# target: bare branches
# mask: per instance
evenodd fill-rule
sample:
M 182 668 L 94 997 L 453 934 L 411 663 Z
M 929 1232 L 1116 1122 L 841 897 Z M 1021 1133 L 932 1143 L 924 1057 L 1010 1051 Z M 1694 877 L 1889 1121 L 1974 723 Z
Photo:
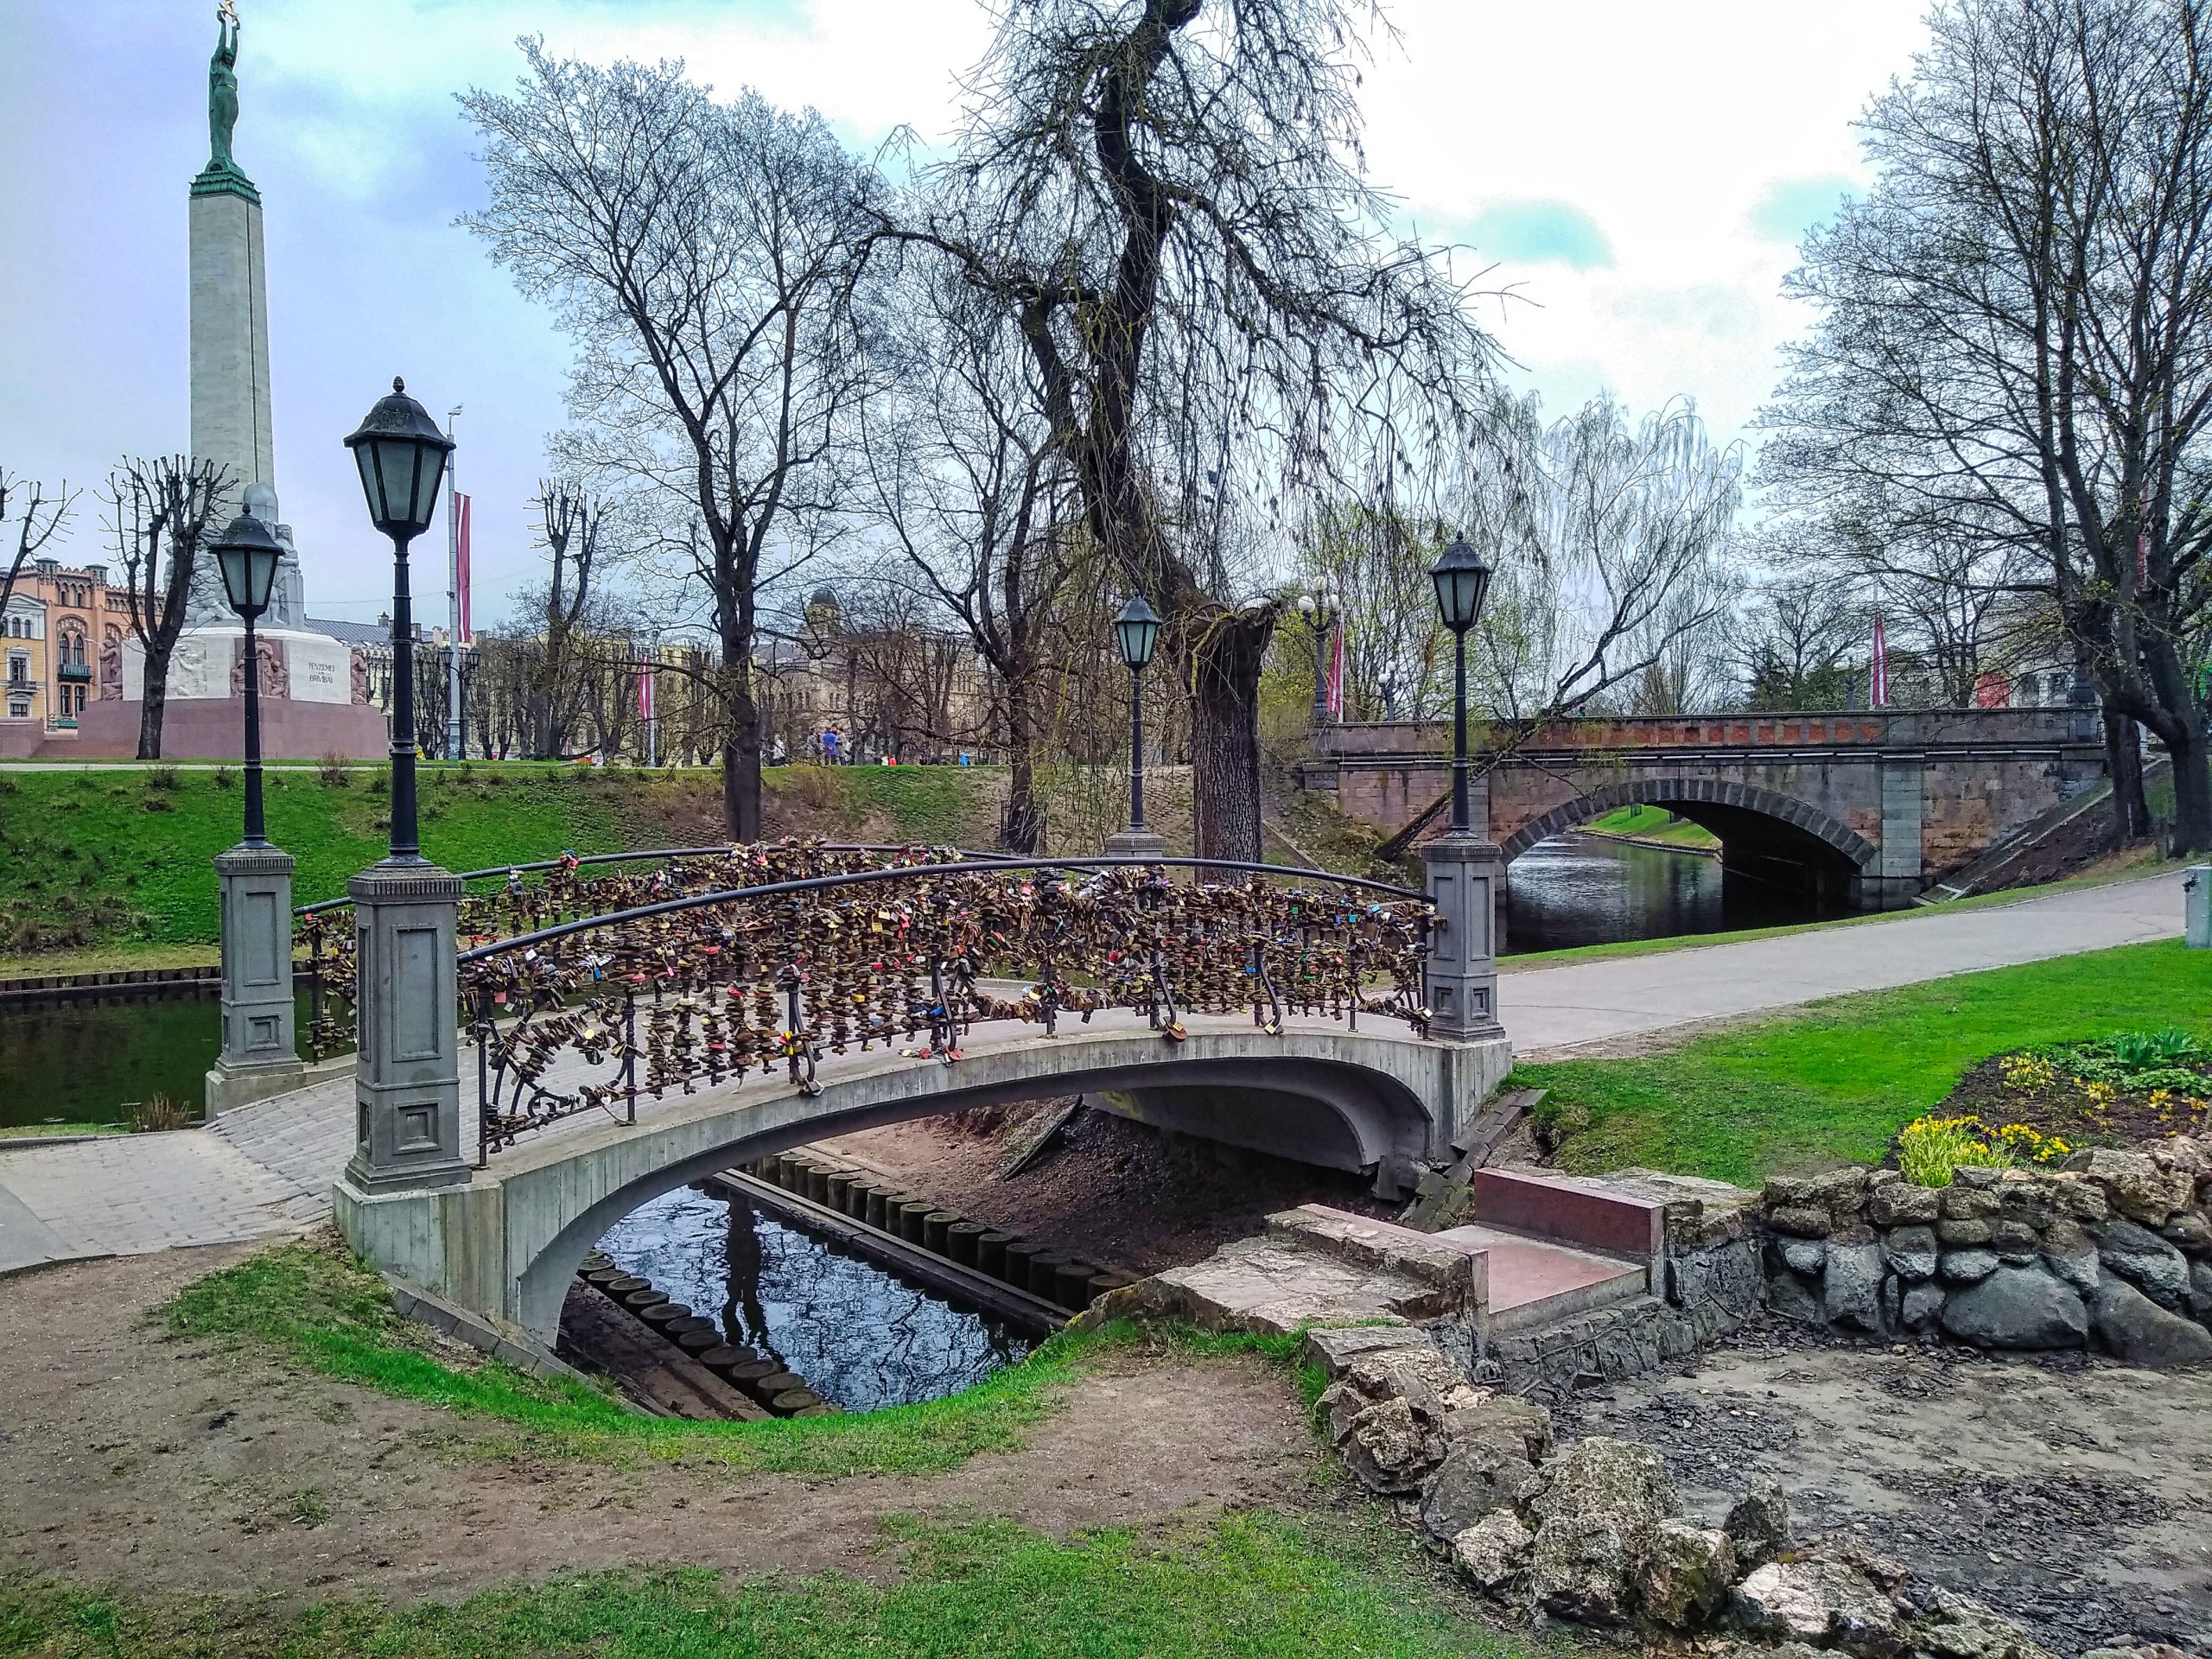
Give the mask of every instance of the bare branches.
M 124 574 L 130 624 L 142 647 L 143 672 L 139 760 L 160 759 L 169 662 L 188 614 L 195 569 L 213 524 L 233 480 L 217 462 L 178 456 L 126 460 L 109 476 L 104 498 L 111 510 L 107 527 L 115 543 Z
M 16 547 L 4 570 L 0 572 L 0 613 L 4 612 L 22 570 L 66 526 L 80 492 L 72 491 L 64 480 L 54 495 L 48 496 L 40 480 L 24 479 L 0 466 L 0 533 L 3 533 L 11 512 L 16 516 Z

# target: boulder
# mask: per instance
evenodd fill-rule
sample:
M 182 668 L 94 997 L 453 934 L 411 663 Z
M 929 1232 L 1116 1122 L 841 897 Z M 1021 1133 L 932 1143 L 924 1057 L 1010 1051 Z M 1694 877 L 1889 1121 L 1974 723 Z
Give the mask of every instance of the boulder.
M 2069 1216 L 2078 1221 L 2099 1224 L 2109 1218 L 2112 1208 L 2103 1189 L 2077 1173 L 2066 1172 L 2055 1177 L 2053 1192 L 2060 1205 Z
M 1824 1317 L 1821 1296 L 1802 1277 L 1784 1269 L 1773 1275 L 1768 1282 L 1768 1300 L 1770 1309 L 1778 1317 L 1805 1324 L 1820 1324 Z
M 1907 1281 L 1923 1281 L 1933 1277 L 1937 1270 L 1938 1254 L 1937 1241 L 1932 1225 L 1912 1224 L 1897 1227 L 1885 1236 L 1883 1246 L 1885 1258 L 1891 1269 Z
M 1723 1527 L 1739 1568 L 1747 1569 L 1766 1564 L 1787 1549 L 1789 1543 L 1789 1511 L 1786 1495 L 1780 1483 L 1770 1477 L 1755 1479 L 1728 1510 Z
M 1955 1177 L 1955 1184 L 1939 1191 L 1939 1214 L 1943 1220 L 1960 1221 L 1993 1218 L 1999 1213 L 2000 1207 L 1999 1197 L 1994 1191 L 1973 1187 Z
M 1825 1238 L 1833 1229 L 1833 1223 L 1827 1211 L 1799 1205 L 1787 1205 L 1769 1211 L 1767 1219 L 1770 1229 L 1778 1234 L 1812 1239 Z
M 1951 1190 L 1992 1190 L 1999 1185 L 2003 1172 L 1993 1166 L 1967 1165 L 1955 1168 Z
M 2094 1290 L 2102 1276 L 2096 1244 L 2079 1222 L 2065 1216 L 2053 1220 L 2043 1234 L 2044 1259 L 2053 1273 L 2085 1294 Z
M 1770 1562 L 1756 1569 L 1738 1586 L 1728 1609 L 1732 1620 L 1751 1633 L 1770 1638 L 1840 1649 L 1859 1659 L 1897 1659 L 1909 1646 L 1909 1634 L 1891 1599 L 1861 1569 L 1847 1562 L 1817 1559 Z
M 1516 1510 L 1543 1487 L 1543 1478 L 1516 1447 L 1503 1447 L 1490 1439 L 1456 1443 L 1425 1484 L 1421 1515 L 1425 1529 L 1440 1542 L 1451 1542 L 1494 1512 Z
M 1452 1557 L 1458 1568 L 1480 1592 L 1502 1598 L 1528 1566 L 1535 1537 L 1511 1510 L 1497 1510 L 1455 1536 L 1451 1542 Z
M 1914 1647 L 1939 1659 L 2056 1659 L 2049 1651 L 2035 1643 L 2022 1627 L 1968 1597 L 1949 1590 L 1936 1588 L 1927 1597 L 1913 1632 Z
M 2113 1209 L 2121 1216 L 2154 1227 L 2163 1225 L 2175 1211 L 2189 1206 L 2190 1196 L 2180 1193 L 2180 1173 L 2163 1170 L 2145 1154 L 2099 1147 L 2076 1153 L 2067 1160 L 2065 1169 L 2081 1173 L 2102 1189 Z M 2193 1178 L 2187 1178 L 2193 1195 Z
M 2004 1349 L 2081 1348 L 2088 1332 L 2088 1314 L 2078 1293 L 2038 1267 L 2000 1266 L 1980 1282 L 1952 1290 L 1940 1315 L 1943 1329 L 1958 1338 L 1984 1347 Z
M 1646 1446 L 1590 1436 L 1545 1466 L 1548 1484 L 1529 1506 L 1540 1520 L 1530 1560 L 1530 1586 L 1538 1607 L 1552 1614 L 1592 1624 L 1619 1624 L 1632 1608 L 1635 1591 L 1632 1575 L 1662 1522 L 1675 1516 L 1679 1507 L 1675 1488 L 1659 1453 Z
M 1427 1335 L 1415 1326 L 1400 1325 L 1369 1325 L 1309 1329 L 1304 1335 L 1300 1354 L 1300 1363 L 1319 1365 L 1332 1379 L 1341 1376 L 1356 1359 L 1386 1350 L 1434 1346 Z
M 2192 1282 L 2200 1313 L 2212 1311 L 2212 1261 L 2198 1261 L 2192 1266 Z
M 1995 1229 L 1993 1221 L 1978 1217 L 1967 1219 L 1942 1219 L 1936 1224 L 1936 1235 L 1941 1243 L 1952 1248 L 1979 1248 L 1989 1246 L 1994 1238 Z
M 1822 1272 L 1826 1264 L 1827 1247 L 1824 1240 L 1789 1238 L 1779 1241 L 1778 1251 L 1783 1264 L 1792 1271 L 1809 1278 L 1817 1278 Z
M 1643 1543 L 1600 1513 L 1555 1516 L 1543 1521 L 1535 1535 L 1529 1565 L 1529 1589 L 1536 1607 L 1546 1613 L 1586 1624 L 1616 1625 L 1628 1622 L 1636 1588 L 1632 1573 Z
M 1911 1225 L 1930 1225 L 1940 1217 L 1941 1193 L 1936 1189 L 1920 1186 L 1906 1180 L 1897 1180 L 1877 1187 L 1870 1196 L 1867 1209 L 1868 1218 L 1876 1227 L 1891 1228 Z
M 2125 1280 L 2115 1275 L 2106 1279 L 2089 1300 L 2092 1325 L 2099 1345 L 2124 1363 L 2154 1369 L 2212 1360 L 2212 1333 L 2195 1321 L 2160 1307 Z
M 1884 1273 L 1881 1247 L 1872 1243 L 1847 1244 L 1833 1241 L 1828 1246 L 1827 1268 L 1823 1281 L 1823 1316 L 1827 1323 L 1871 1334 L 1878 1334 L 1884 1330 L 1879 1294 Z
M 1555 1448 L 1551 1415 L 1543 1406 L 1516 1395 L 1494 1394 L 1477 1403 L 1447 1410 L 1443 1423 L 1444 1434 L 1455 1448 L 1464 1443 L 1482 1443 L 1514 1450 L 1524 1461 L 1532 1463 L 1550 1456 Z
M 1980 1249 L 1967 1249 L 1945 1252 L 1941 1257 L 1939 1270 L 1943 1280 L 1954 1283 L 1973 1283 L 1987 1278 L 2001 1264 L 1993 1252 Z
M 1636 1587 L 1638 1607 L 1646 1617 L 1677 1630 L 1694 1629 L 1709 1623 L 1726 1599 L 1735 1571 L 1735 1555 L 1727 1535 L 1719 1529 L 1700 1528 L 1671 1517 L 1661 1522 L 1647 1541 L 1637 1573 Z
M 2130 1281 L 2161 1306 L 2177 1308 L 2190 1283 L 2189 1262 L 2176 1247 L 2138 1223 L 2120 1218 L 2108 1224 L 2098 1240 L 2098 1253 L 2104 1268 Z
M 2040 1250 L 2040 1240 L 2035 1229 L 2022 1221 L 2001 1219 L 1992 1224 L 1990 1246 L 2002 1259 L 2016 1262 L 2032 1261 Z
M 1427 1474 L 1446 1455 L 1443 1434 L 1416 1416 L 1412 1406 L 1402 1397 L 1370 1405 L 1352 1416 L 1341 1447 L 1347 1465 L 1370 1491 L 1381 1494 L 1410 1494 L 1420 1491 Z
M 1868 1195 L 1870 1182 L 1867 1168 L 1859 1165 L 1843 1165 L 1810 1179 L 1806 1193 L 1807 1203 L 1840 1216 L 1856 1211 Z
M 2191 1209 L 2176 1217 L 2161 1230 L 2161 1235 L 2169 1242 L 2185 1250 L 2200 1252 L 2212 1248 L 2212 1224 L 2201 1211 Z
M 1945 1291 L 1939 1283 L 1926 1282 L 1908 1287 L 1902 1296 L 1898 1319 L 1905 1329 L 1916 1332 L 1924 1329 L 1939 1318 L 1945 1300 Z

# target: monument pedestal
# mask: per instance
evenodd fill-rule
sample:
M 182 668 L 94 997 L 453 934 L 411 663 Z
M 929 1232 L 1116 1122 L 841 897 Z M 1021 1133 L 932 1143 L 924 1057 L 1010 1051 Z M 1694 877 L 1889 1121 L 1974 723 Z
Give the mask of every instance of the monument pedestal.
M 296 1052 L 296 1012 L 292 976 L 291 880 L 296 861 L 275 848 L 240 846 L 218 855 L 214 861 L 220 892 L 222 1052 L 206 1080 L 207 1116 L 212 1120 L 233 1109 L 300 1086 L 307 1069 Z
M 1495 899 L 1503 865 L 1500 847 L 1470 830 L 1448 832 L 1422 847 L 1427 891 L 1440 925 L 1432 935 L 1425 976 L 1432 1036 L 1461 1043 L 1500 1039 L 1505 1035 L 1496 1017 Z
M 1107 837 L 1104 845 L 1104 855 L 1109 857 L 1156 859 L 1166 855 L 1164 839 L 1148 830 L 1132 830 L 1125 829 Z

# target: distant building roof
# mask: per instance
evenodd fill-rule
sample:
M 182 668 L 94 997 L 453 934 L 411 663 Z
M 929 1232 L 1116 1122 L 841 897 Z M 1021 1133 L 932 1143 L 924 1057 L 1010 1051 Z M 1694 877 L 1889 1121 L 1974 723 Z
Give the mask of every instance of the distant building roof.
M 308 617 L 305 619 L 306 628 L 351 645 L 378 645 L 390 643 L 391 629 L 389 623 L 363 624 L 343 620 Z

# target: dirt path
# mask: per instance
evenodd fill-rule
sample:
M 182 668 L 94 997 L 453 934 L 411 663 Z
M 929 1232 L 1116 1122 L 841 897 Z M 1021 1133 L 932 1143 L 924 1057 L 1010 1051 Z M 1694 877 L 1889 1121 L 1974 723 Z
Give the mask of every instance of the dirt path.
M 1694 1371 L 1618 1386 L 1611 1399 L 1586 1401 L 1561 1429 L 1641 1440 L 1662 1450 L 1692 1505 L 1714 1516 L 1751 1471 L 1775 1475 L 1789 1491 L 1802 1530 L 1848 1529 L 1923 1576 L 1979 1595 L 2031 1626 L 2056 1650 L 2078 1653 L 2128 1633 L 2212 1652 L 2212 1371 L 2148 1373 L 2080 1356 L 2012 1361 L 1948 1349 L 1813 1345 L 1770 1326 L 1707 1357 Z
M 0 1281 L 0 1391 L 10 1426 L 0 1435 L 0 1564 L 129 1586 L 299 1596 L 331 1586 L 403 1599 L 450 1598 L 503 1580 L 630 1564 L 702 1563 L 737 1573 L 886 1571 L 879 1522 L 887 1514 L 1006 1516 L 1052 1534 L 1255 1503 L 1338 1502 L 1287 1382 L 1256 1363 L 1188 1363 L 1126 1354 L 1108 1357 L 1020 1452 L 981 1455 L 944 1477 L 808 1480 L 659 1465 L 631 1469 L 476 1454 L 499 1426 L 453 1416 L 244 1354 L 166 1338 L 143 1318 L 181 1285 L 244 1255 L 240 1246 L 76 1264 Z

